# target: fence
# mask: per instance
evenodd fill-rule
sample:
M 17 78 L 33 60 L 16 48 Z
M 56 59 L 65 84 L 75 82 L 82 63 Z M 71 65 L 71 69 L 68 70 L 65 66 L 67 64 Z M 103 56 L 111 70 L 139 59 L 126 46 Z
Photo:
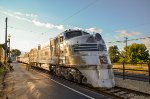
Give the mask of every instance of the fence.
M 123 79 L 123 80 L 126 79 L 131 79 L 143 81 L 149 82 L 150 85 L 150 63 L 135 63 L 137 64 L 129 63 L 113 63 L 113 68 L 115 76 L 120 77 L 124 78 Z

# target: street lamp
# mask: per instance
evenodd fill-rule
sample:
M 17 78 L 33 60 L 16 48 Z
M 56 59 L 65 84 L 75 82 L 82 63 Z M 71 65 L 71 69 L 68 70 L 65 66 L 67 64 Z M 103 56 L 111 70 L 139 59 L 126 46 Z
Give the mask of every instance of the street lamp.
M 8 38 L 8 42 L 7 40 L 8 44 L 8 62 L 10 65 L 11 60 L 10 53 L 10 39 L 11 37 L 9 33 Z

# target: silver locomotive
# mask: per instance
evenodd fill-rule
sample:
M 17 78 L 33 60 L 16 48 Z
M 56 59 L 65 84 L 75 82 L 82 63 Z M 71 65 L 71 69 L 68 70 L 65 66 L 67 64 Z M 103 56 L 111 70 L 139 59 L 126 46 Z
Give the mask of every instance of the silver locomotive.
M 50 70 L 50 72 L 58 76 L 64 77 L 64 78 L 69 80 L 73 80 L 80 83 L 88 83 L 92 85 L 94 87 L 98 87 L 111 88 L 115 86 L 114 78 L 114 74 L 112 68 L 111 62 L 109 57 L 108 54 L 105 43 L 103 39 L 99 33 L 92 35 L 84 31 L 80 30 L 67 30 L 60 34 L 56 37 L 52 39 L 50 39 L 50 43 L 42 47 L 39 44 L 38 49 L 32 49 L 29 54 L 29 63 L 35 66 L 49 70 Z

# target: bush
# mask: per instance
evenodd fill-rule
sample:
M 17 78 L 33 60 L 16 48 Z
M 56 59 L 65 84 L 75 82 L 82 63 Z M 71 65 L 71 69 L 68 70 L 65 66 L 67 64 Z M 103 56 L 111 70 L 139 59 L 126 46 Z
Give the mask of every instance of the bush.
M 8 67 L 8 65 L 3 64 L 5 63 L 0 62 L 0 74 L 9 70 Z

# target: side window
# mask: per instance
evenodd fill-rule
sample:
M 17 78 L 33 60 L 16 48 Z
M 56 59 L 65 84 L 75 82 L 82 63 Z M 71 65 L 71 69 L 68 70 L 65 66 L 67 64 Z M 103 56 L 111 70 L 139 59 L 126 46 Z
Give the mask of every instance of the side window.
M 57 44 L 59 41 L 57 37 L 55 40 L 55 44 Z
M 55 44 L 55 39 L 51 39 L 50 42 L 50 46 L 54 46 Z
M 47 51 L 45 53 L 46 56 L 49 55 Z
M 63 42 L 64 38 L 62 35 L 60 38 L 60 42 Z

